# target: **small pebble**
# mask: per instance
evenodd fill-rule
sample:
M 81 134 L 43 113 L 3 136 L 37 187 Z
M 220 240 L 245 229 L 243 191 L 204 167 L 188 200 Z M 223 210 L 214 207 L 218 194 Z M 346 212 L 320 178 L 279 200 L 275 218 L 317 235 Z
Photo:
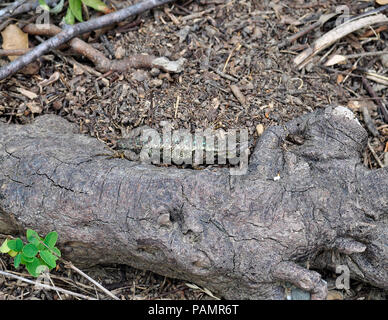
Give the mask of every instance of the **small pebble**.
M 156 77 L 160 74 L 160 70 L 157 68 L 152 68 L 150 72 L 151 76 Z
M 132 78 L 137 81 L 141 82 L 147 79 L 148 77 L 149 79 L 149 75 L 147 71 L 141 70 L 137 70 L 132 73 Z
M 119 46 L 115 51 L 115 58 L 118 59 L 122 59 L 125 55 L 126 51 L 125 50 L 122 46 Z
M 294 287 L 291 291 L 291 300 L 311 300 L 311 296 L 309 292 L 302 290 L 298 288 Z
M 261 136 L 264 131 L 264 126 L 263 124 L 259 124 L 256 126 L 256 130 L 259 136 Z
M 152 79 L 150 82 L 150 86 L 153 87 L 158 87 L 162 86 L 163 82 L 163 80 L 159 79 Z

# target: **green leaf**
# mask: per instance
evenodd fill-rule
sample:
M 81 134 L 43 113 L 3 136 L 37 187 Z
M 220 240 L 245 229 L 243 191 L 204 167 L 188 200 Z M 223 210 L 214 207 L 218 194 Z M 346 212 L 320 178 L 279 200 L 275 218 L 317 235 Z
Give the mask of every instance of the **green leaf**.
M 41 258 L 38 258 L 39 262 L 39 266 L 37 267 L 36 272 L 39 274 L 45 271 L 48 271 L 53 269 L 54 268 L 50 268 Z
M 30 274 L 35 277 L 38 277 L 39 275 L 36 271 L 37 267 L 41 264 L 38 259 L 39 258 L 34 257 L 32 262 L 31 263 L 27 263 L 26 266 L 27 269 Z
M 48 233 L 45 238 L 44 242 L 48 247 L 53 248 L 55 245 L 58 238 L 58 236 L 57 232 L 53 231 L 53 232 Z
M 69 0 L 69 6 L 73 14 L 76 18 L 78 21 L 83 22 L 82 13 L 82 6 L 81 0 Z
M 109 9 L 107 5 L 103 2 L 100 0 L 82 0 L 82 3 L 98 11 L 105 12 L 109 11 Z
M 56 255 L 57 257 L 61 257 L 61 253 L 59 249 L 57 247 L 53 247 L 55 248 L 52 248 L 52 250 Z
M 20 252 L 23 248 L 23 243 L 21 239 L 20 238 L 16 238 L 18 239 L 10 240 L 8 241 L 7 246 L 12 250 L 16 252 Z
M 64 4 L 64 0 L 61 0 L 55 7 L 50 10 L 51 13 L 56 14 L 62 11 Z
M 35 231 L 31 229 L 27 229 L 26 235 L 29 242 L 33 242 L 37 240 L 42 240 L 36 231 Z
M 11 250 L 8 246 L 8 244 L 7 244 L 9 240 L 7 238 L 3 243 L 0 248 L 0 252 L 3 253 L 7 253 Z
M 26 245 L 25 245 L 23 249 L 23 253 L 25 256 L 30 258 L 35 257 L 39 250 L 38 249 L 34 244 L 30 243 Z
M 20 253 L 15 257 L 14 262 L 14 267 L 17 268 L 18 268 L 21 262 L 21 258 L 22 254 Z
M 55 268 L 56 266 L 56 260 L 57 260 L 55 256 L 47 250 L 44 250 L 40 252 L 40 256 L 47 265 L 51 268 Z
M 21 263 L 25 265 L 32 262 L 33 261 L 33 257 L 27 257 L 25 254 L 21 253 Z
M 64 19 L 66 24 L 71 25 L 73 25 L 75 22 L 75 17 L 69 7 L 66 14 L 66 15 Z
M 19 238 L 17 238 L 16 241 L 16 249 L 18 250 L 14 250 L 18 252 L 22 251 L 23 247 L 23 243 L 21 239 Z
M 64 0 L 61 0 L 55 7 L 51 9 L 44 0 L 39 0 L 40 7 L 46 11 L 50 12 L 51 13 L 56 14 L 62 11 L 64 4 Z
M 7 253 L 12 257 L 14 257 L 19 253 L 13 250 L 11 250 Z
M 50 8 L 45 1 L 46 0 L 39 0 L 39 4 L 42 9 L 46 11 L 50 11 Z

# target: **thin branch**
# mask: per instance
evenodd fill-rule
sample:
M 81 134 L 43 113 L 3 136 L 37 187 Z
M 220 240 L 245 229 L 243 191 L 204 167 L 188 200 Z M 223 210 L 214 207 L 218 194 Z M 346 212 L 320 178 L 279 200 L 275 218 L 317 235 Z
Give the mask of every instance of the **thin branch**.
M 23 55 L 30 51 L 32 49 L 0 49 L 0 56 L 16 56 Z
M 91 297 L 69 291 L 61 288 L 55 287 L 50 286 L 39 282 L 37 281 L 33 281 L 20 276 L 18 276 L 8 272 L 0 270 L 0 275 L 6 276 L 12 278 L 31 284 L 35 285 L 35 286 L 50 290 L 55 290 L 62 293 L 89 300 L 98 300 L 95 298 Z
M 368 147 L 372 154 L 375 159 L 380 167 L 380 168 L 384 168 L 384 165 L 379 158 L 375 151 L 370 144 L 369 140 L 367 144 L 368 146 Z
M 361 57 L 378 56 L 386 54 L 388 54 L 388 50 L 383 50 L 385 51 L 368 52 L 359 53 L 355 54 L 346 55 L 343 57 L 346 57 L 348 59 Z
M 176 61 L 170 61 L 166 58 L 158 58 L 152 55 L 140 54 L 134 55 L 120 59 L 111 60 L 105 57 L 102 53 L 86 42 L 78 38 L 73 38 L 69 43 L 70 47 L 76 52 L 84 56 L 93 62 L 98 70 L 104 73 L 110 71 L 114 71 L 125 72 L 131 68 L 140 69 L 138 68 L 150 69 L 155 67 L 167 72 L 180 73 L 183 69 L 183 64 L 186 59 L 180 59 Z M 54 36 L 60 33 L 62 29 L 54 25 L 45 25 L 29 24 L 24 27 L 23 31 L 29 34 L 38 35 Z
M 30 12 L 36 9 L 39 5 L 39 4 L 38 0 L 36 0 L 32 2 L 23 3 L 27 1 L 17 1 L 8 6 L 0 11 L 0 23 L 4 21 L 6 19 L 10 17 L 18 15 L 23 13 Z M 58 2 L 58 0 L 46 0 L 46 2 L 50 7 Z
M 79 274 L 84 277 L 91 282 L 109 296 L 115 300 L 121 300 L 113 294 L 108 290 L 101 285 L 96 281 L 87 275 L 79 269 L 72 264 L 71 262 L 67 261 L 59 256 L 49 247 L 41 240 L 35 237 L 39 242 L 43 245 L 54 255 L 66 265 L 64 266 L 66 266 L 72 269 Z
M 5 15 L 7 14 L 11 14 L 18 8 L 26 2 L 28 0 L 18 0 L 9 5 L 5 8 L 1 10 L 0 11 L 0 17 Z
M 67 262 L 67 266 L 69 267 L 84 277 L 91 282 L 101 290 L 115 300 L 120 300 L 120 299 L 93 279 L 76 267 L 70 262 Z
M 370 26 L 375 24 L 384 23 L 388 23 L 388 17 L 382 14 L 376 14 L 378 15 L 364 17 L 360 19 L 352 20 L 344 23 L 328 32 L 321 37 L 316 40 L 311 47 L 307 49 L 294 58 L 294 62 L 298 67 L 300 69 L 304 67 L 316 54 L 325 49 L 340 39 L 351 33 L 364 27 Z
M 15 73 L 23 67 L 37 59 L 50 50 L 53 49 L 79 35 L 89 32 L 93 30 L 102 28 L 112 24 L 120 22 L 133 15 L 139 14 L 145 11 L 158 6 L 174 1 L 175 0 L 147 0 L 120 10 L 116 12 L 109 14 L 81 23 L 76 24 L 72 26 L 67 25 L 60 33 L 34 48 L 23 56 L 22 56 L 0 69 L 0 81 Z
M 388 112 L 387 108 L 383 102 L 385 100 L 381 101 L 365 77 L 362 77 L 362 82 L 365 88 L 369 94 L 373 99 L 375 101 L 379 108 L 379 110 L 384 119 L 385 122 L 388 123 Z

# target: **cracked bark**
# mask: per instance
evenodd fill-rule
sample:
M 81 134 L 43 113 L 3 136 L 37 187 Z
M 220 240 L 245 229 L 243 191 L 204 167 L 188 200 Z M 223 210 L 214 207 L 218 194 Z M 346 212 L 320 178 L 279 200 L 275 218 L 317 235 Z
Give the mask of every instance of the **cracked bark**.
M 82 266 L 104 263 L 120 263 L 197 283 L 226 298 L 284 299 L 284 284 L 288 282 L 310 292 L 315 299 L 324 299 L 328 287 L 317 272 L 324 268 L 334 269 L 339 264 L 349 265 L 352 277 L 388 290 L 387 252 L 388 168 L 370 171 L 362 165 L 361 155 L 366 145 L 367 135 L 363 128 L 342 109 L 329 107 L 296 119 L 283 126 L 268 128 L 259 140 L 251 157 L 248 172 L 245 176 L 230 176 L 228 169 L 192 170 L 160 167 L 132 162 L 122 159 L 108 159 L 97 154 L 106 153 L 105 145 L 98 140 L 78 134 L 75 127 L 60 117 L 49 115 L 38 117 L 33 124 L 24 126 L 0 124 L 0 233 L 24 234 L 26 228 L 32 228 L 43 234 L 55 229 L 59 234 L 60 246 L 66 258 Z M 293 134 L 304 137 L 303 145 L 285 143 L 286 137 Z M 305 268 L 309 264 L 315 271 Z M 279 174 L 280 180 L 273 180 Z

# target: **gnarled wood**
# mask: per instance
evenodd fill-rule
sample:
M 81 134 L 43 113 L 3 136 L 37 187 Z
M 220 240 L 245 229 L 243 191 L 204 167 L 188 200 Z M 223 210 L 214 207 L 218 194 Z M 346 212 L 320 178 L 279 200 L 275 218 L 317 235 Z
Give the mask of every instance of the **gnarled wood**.
M 318 272 L 306 269 L 307 264 L 320 268 L 335 268 L 336 263 L 349 265 L 351 276 L 388 290 L 387 252 L 388 168 L 370 171 L 361 164 L 361 155 L 367 142 L 367 133 L 345 108 L 328 108 L 297 118 L 283 126 L 268 128 L 260 138 L 250 159 L 248 174 L 241 176 L 231 176 L 226 168 L 198 170 L 159 167 L 131 162 L 124 159 L 112 159 L 99 155 L 107 152 L 103 143 L 93 138 L 78 134 L 74 126 L 60 117 L 49 115 L 38 117 L 33 124 L 24 126 L 0 124 L 0 233 L 24 233 L 25 228 L 33 228 L 42 234 L 54 230 L 58 231 L 60 244 L 66 258 L 81 266 L 102 263 L 120 263 L 154 271 L 167 276 L 189 280 L 206 287 L 225 298 L 284 299 L 284 282 L 289 282 L 312 293 L 312 298 L 321 299 L 326 296 L 327 287 Z M 290 134 L 303 136 L 303 145 L 284 143 Z

